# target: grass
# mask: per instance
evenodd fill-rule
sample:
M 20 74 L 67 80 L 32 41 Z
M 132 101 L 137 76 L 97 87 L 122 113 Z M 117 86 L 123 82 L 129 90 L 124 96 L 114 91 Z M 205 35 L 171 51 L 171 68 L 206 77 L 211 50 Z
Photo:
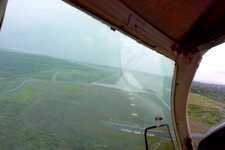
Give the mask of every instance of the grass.
M 107 149 L 119 148 L 124 149 L 129 149 L 129 147 L 133 147 L 137 149 L 144 149 L 143 137 L 135 134 L 133 134 L 131 138 L 129 133 L 123 133 L 119 130 L 113 130 L 109 127 L 101 124 L 101 120 L 108 120 L 112 117 L 115 118 L 115 117 L 129 120 L 128 114 L 132 120 L 134 120 L 130 114 L 135 110 L 129 110 L 129 99 L 126 99 L 123 95 L 127 93 L 118 93 L 118 90 L 112 90 L 90 85 L 70 83 L 63 83 L 40 81 L 32 81 L 27 83 L 24 87 L 14 92 L 1 95 L 0 100 L 1 109 L 0 120 L 1 130 L 0 145 L 1 149 L 15 148 L 26 149 L 45 149 L 78 149 L 92 147 Z M 136 118 L 138 122 L 142 122 L 142 118 Z M 135 144 L 130 141 L 135 140 Z
M 115 71 L 115 73 L 114 73 L 106 78 L 105 78 L 98 80 L 99 83 L 110 84 L 116 84 L 116 83 L 121 77 L 123 73 L 119 71 Z
M 100 80 L 111 75 L 114 72 L 106 70 L 88 71 L 72 70 L 70 71 L 59 72 L 59 75 L 58 73 L 55 80 L 57 81 L 72 82 L 86 83 L 90 83 L 95 81 Z
M 188 110 L 189 124 L 191 132 L 194 133 L 206 134 L 209 130 L 214 128 L 224 122 L 225 116 L 225 112 L 224 107 L 225 109 L 225 104 L 218 102 L 200 95 L 199 94 L 189 93 L 188 104 Z M 201 141 L 202 137 L 192 137 L 193 143 L 195 147 L 196 149 L 197 147 L 199 142 Z
M 191 104 L 193 104 L 205 107 L 212 108 L 225 109 L 225 104 L 221 103 L 211 99 L 205 97 L 198 94 L 190 93 L 189 94 L 188 103 Z
M 52 70 L 42 71 L 41 71 L 37 73 L 30 75 L 29 76 L 30 78 L 43 80 L 47 81 L 48 80 L 52 80 L 53 76 L 56 72 L 65 71 L 62 69 L 50 69 Z
M 159 114 L 164 118 L 162 122 L 171 124 L 170 110 L 166 106 L 162 106 L 157 96 L 145 93 L 134 93 L 131 95 L 127 92 L 122 90 L 98 86 L 89 84 L 96 81 L 106 83 L 115 83 L 122 75 L 119 69 L 115 70 L 108 68 L 92 67 L 44 56 L 20 53 L 16 53 L 0 51 L 0 57 L 1 61 L 0 68 L 0 86 L 2 86 L 2 91 L 17 87 L 21 83 L 21 79 L 32 78 L 37 80 L 27 82 L 23 87 L 15 91 L 9 93 L 1 94 L 0 99 L 0 149 L 145 149 L 143 132 L 139 135 L 134 133 L 122 132 L 120 126 L 110 126 L 108 123 L 110 119 L 114 119 L 142 124 L 151 125 L 155 124 L 155 116 Z M 139 73 L 139 79 L 141 83 L 147 86 L 144 81 L 148 75 L 144 79 Z M 153 84 L 162 83 L 156 78 L 154 83 L 154 79 L 148 80 Z M 53 76 L 58 72 L 55 78 L 56 83 L 52 81 Z M 137 105 L 135 107 L 130 105 L 132 103 Z M 139 114 L 132 117 L 132 113 Z
M 197 121 L 206 126 L 211 127 L 215 125 L 219 125 L 221 122 L 223 118 L 224 120 L 225 116 L 225 111 L 217 109 L 218 108 L 209 108 L 197 105 L 191 104 L 189 104 L 188 107 L 188 116 L 193 119 Z
M 0 98 L 1 113 L 0 116 L 0 149 L 13 149 L 17 148 L 22 149 L 84 149 L 92 148 L 99 149 L 128 149 L 132 148 L 137 149 L 144 149 L 144 142 L 143 135 L 138 135 L 131 133 L 121 132 L 120 129 L 115 129 L 101 123 L 103 121 L 108 121 L 113 118 L 141 123 L 151 124 L 150 119 L 148 122 L 144 116 L 153 113 L 148 108 L 144 111 L 143 107 L 137 105 L 135 108 L 130 106 L 129 93 L 115 89 L 111 89 L 87 84 L 40 81 L 29 81 L 21 88 L 16 91 L 10 93 L 2 94 Z M 130 115 L 134 112 L 139 114 L 137 117 Z M 149 95 L 142 94 L 146 100 Z M 151 99 L 154 97 L 148 97 Z M 133 95 L 135 99 L 137 98 Z
M 55 69 L 59 69 L 66 70 L 73 69 L 85 71 L 95 71 L 97 70 L 92 67 L 90 67 L 82 65 L 78 63 L 71 63 L 65 60 L 50 57 L 46 56 L 30 54 L 5 51 L 0 50 L 0 61 L 1 59 L 0 68 L 0 75 L 1 79 L 3 77 L 7 78 L 11 77 L 11 78 L 31 76 L 44 72 Z
M 193 82 L 191 86 L 190 91 L 191 93 L 195 93 L 203 96 L 214 100 L 222 103 L 225 103 L 225 87 L 224 85 L 212 84 L 203 83 L 197 82 Z
M 12 78 L 3 78 L 1 79 L 0 80 L 0 93 L 14 88 L 23 82 L 21 81 L 23 80 L 16 80 Z
M 225 104 L 215 101 L 197 94 L 189 93 L 188 104 L 188 116 L 204 126 L 211 128 L 212 127 L 220 124 L 223 119 L 225 119 L 225 112 L 224 107 L 225 109 Z

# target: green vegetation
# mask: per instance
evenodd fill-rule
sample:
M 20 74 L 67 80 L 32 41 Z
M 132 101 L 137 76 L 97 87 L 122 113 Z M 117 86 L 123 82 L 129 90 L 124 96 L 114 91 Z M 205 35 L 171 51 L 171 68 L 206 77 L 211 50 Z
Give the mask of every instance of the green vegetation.
M 74 83 L 38 82 L 34 81 L 28 83 L 22 88 L 14 92 L 1 95 L 0 100 L 1 111 L 0 118 L 0 123 L 1 127 L 0 131 L 1 135 L 0 140 L 0 145 L 1 149 L 18 149 L 82 149 L 88 148 L 105 149 L 128 149 L 131 147 L 137 149 L 144 149 L 143 137 L 132 133 L 126 133 L 119 130 L 115 130 L 101 123 L 102 120 L 110 120 L 109 116 L 113 118 L 121 118 L 121 120 L 133 120 L 138 122 L 142 122 L 142 118 L 133 118 L 130 114 L 135 110 L 130 110 L 124 106 L 129 105 L 129 101 L 124 98 L 124 92 L 119 93 L 115 90 L 105 89 L 101 87 L 97 87 L 88 85 L 72 84 Z M 116 107 L 118 111 L 114 111 Z
M 30 78 L 34 79 L 43 80 L 52 80 L 54 74 L 59 73 L 55 78 L 61 81 L 72 82 L 77 82 L 88 83 L 105 78 L 105 77 L 110 75 L 115 72 L 104 69 L 96 68 L 76 63 L 73 63 L 63 60 L 46 56 L 37 55 L 31 54 L 19 53 L 4 51 L 0 51 L 0 61 L 1 59 L 0 68 L 0 93 L 14 88 L 24 81 L 30 79 Z
M 59 72 L 59 74 L 57 74 L 56 80 L 58 81 L 71 82 L 88 83 L 89 83 L 102 79 L 111 75 L 112 73 L 112 71 L 99 70 L 97 71 L 87 71 L 75 70 L 73 71 L 63 72 Z
M 38 74 L 41 79 L 51 79 L 53 74 L 53 70 L 59 70 L 64 69 L 62 70 L 69 69 L 73 69 L 85 71 L 97 71 L 94 68 L 78 64 L 79 63 L 73 63 L 63 60 L 46 56 L 37 55 L 31 54 L 19 53 L 4 51 L 0 51 L 0 61 L 1 59 L 0 68 L 0 77 L 10 78 L 14 77 L 23 77 L 25 76 L 34 77 Z
M 149 114 L 154 114 L 159 109 L 154 109 L 159 106 L 160 101 L 152 102 L 158 99 L 157 96 L 143 93 L 136 95 L 132 95 L 134 100 L 130 99 L 131 95 L 127 92 L 121 90 L 110 88 L 106 88 L 90 84 L 94 82 L 109 84 L 114 84 L 119 80 L 122 75 L 122 71 L 111 68 L 94 67 L 77 63 L 72 63 L 64 60 L 38 55 L 0 51 L 0 111 L 0 149 L 132 149 L 144 149 L 144 140 L 143 135 L 121 131 L 119 126 L 111 126 L 107 123 L 112 119 L 116 119 L 140 123 L 151 124 L 155 117 L 149 117 Z M 225 117 L 224 115 L 225 104 L 223 104 L 223 96 L 219 96 L 223 91 L 223 86 L 214 87 L 214 94 L 207 91 L 212 88 L 199 83 L 192 85 L 189 97 L 188 116 L 204 126 L 211 127 L 221 123 Z M 169 90 L 159 92 L 163 85 L 169 89 L 170 87 L 170 78 L 163 80 L 159 77 L 135 72 L 131 72 L 134 76 L 147 91 L 163 94 L 165 100 L 170 94 Z M 7 93 L 1 93 L 18 87 L 22 82 L 24 85 L 14 91 Z M 137 97 L 139 104 L 134 107 L 129 104 L 134 103 Z M 151 105 L 153 109 L 149 109 L 151 107 L 145 103 L 151 101 Z M 159 137 L 154 137 L 153 143 L 159 140 Z M 131 113 L 138 114 L 138 116 L 132 116 Z M 166 110 L 171 111 L 166 108 L 163 113 L 167 114 Z M 161 145 L 163 150 L 168 143 L 165 145 Z
M 98 81 L 100 83 L 110 84 L 114 84 L 120 79 L 123 74 L 122 71 L 116 71 L 115 73 L 110 76 L 108 76 L 108 77 Z
M 212 108 L 225 109 L 225 104 L 224 104 L 220 102 L 218 102 L 214 100 L 207 98 L 198 94 L 190 93 L 189 94 L 189 102 L 187 103 L 192 104 L 194 104 L 206 107 Z
M 190 91 L 192 93 L 198 94 L 211 99 L 215 100 L 219 102 L 225 103 L 225 85 L 210 84 L 197 82 L 193 82 L 191 86 Z
M 209 130 L 214 128 L 224 122 L 225 118 L 225 105 L 224 101 L 225 97 L 225 86 L 223 85 L 207 84 L 205 83 L 193 82 L 191 86 L 189 95 L 188 104 L 188 113 L 190 128 L 192 133 L 197 133 L 204 134 L 208 132 Z M 197 147 L 199 142 L 201 141 L 202 137 L 194 137 L 192 138 L 195 148 Z
M 95 81 L 110 81 L 115 80 L 115 76 L 119 76 L 117 72 L 113 69 L 95 68 L 76 63 L 72 63 L 59 59 L 38 55 L 0 51 L 1 62 L 0 66 L 0 149 L 145 149 L 144 136 L 133 133 L 122 132 L 120 127 L 111 127 L 108 122 L 111 118 L 147 124 L 151 124 L 151 118 L 146 119 L 146 116 L 152 112 L 147 105 L 144 112 L 143 107 L 139 106 L 134 107 L 130 106 L 131 101 L 129 93 L 121 90 L 102 87 L 88 84 Z M 8 93 L 1 93 L 2 92 L 13 89 L 24 81 L 26 81 L 22 87 Z M 153 99 L 147 94 L 141 94 L 146 99 Z M 132 112 L 138 114 L 138 116 L 131 116 Z M 114 78 L 107 80 L 108 75 Z
M 225 116 L 225 112 L 224 110 L 220 110 L 215 108 L 210 108 L 199 106 L 200 105 L 189 104 L 188 107 L 188 116 L 193 119 L 209 127 L 211 127 L 215 125 L 219 125 L 221 122 L 223 118 L 224 120 Z
M 23 82 L 20 80 L 16 80 L 12 78 L 3 78 L 1 79 L 0 80 L 0 93 L 8 90 L 12 89 L 17 86 L 21 83 Z
M 210 127 L 216 126 L 222 123 L 222 122 L 225 118 L 225 106 L 224 102 L 225 94 L 224 89 L 225 91 L 225 86 L 223 85 L 207 84 L 205 83 L 193 82 L 190 89 L 188 105 L 188 116 L 201 124 L 205 126 Z

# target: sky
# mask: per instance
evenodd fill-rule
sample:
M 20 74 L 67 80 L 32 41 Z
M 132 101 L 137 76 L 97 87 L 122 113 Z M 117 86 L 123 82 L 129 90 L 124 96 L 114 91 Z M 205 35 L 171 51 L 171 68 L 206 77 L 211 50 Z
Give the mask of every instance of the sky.
M 8 3 L 4 20 L 0 34 L 0 48 L 50 56 L 69 60 L 106 65 L 106 66 L 121 67 L 124 69 L 129 69 L 162 75 L 172 76 L 173 72 L 174 62 L 159 54 L 139 44 L 131 38 L 125 36 L 117 31 L 113 31 L 106 25 L 99 21 L 97 21 L 91 17 L 80 11 L 59 0 L 10 0 Z M 198 70 L 194 80 L 203 82 L 225 84 L 225 80 L 223 76 L 225 75 L 225 58 L 223 58 L 224 54 L 225 44 L 223 44 L 214 48 L 205 54 Z
M 194 79 L 195 81 L 199 81 L 209 83 L 221 84 L 225 84 L 225 43 L 224 43 L 212 48 L 204 55 L 203 54 L 203 58 L 197 71 Z

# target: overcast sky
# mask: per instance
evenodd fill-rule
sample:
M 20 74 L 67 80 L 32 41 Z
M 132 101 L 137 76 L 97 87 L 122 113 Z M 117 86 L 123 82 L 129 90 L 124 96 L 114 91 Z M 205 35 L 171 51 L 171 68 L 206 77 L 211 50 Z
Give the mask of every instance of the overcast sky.
M 222 44 L 215 47 L 214 47 L 207 52 L 203 57 L 203 59 L 199 67 L 194 80 L 199 81 L 210 83 L 216 83 L 225 84 L 225 43 Z
M 38 54 L 48 55 L 49 56 L 84 62 L 94 63 L 117 67 L 121 67 L 125 69 L 135 69 L 141 71 L 146 71 L 150 73 L 153 73 L 172 76 L 174 63 L 163 56 L 139 44 L 133 40 L 116 31 L 117 32 L 112 31 L 109 27 L 78 10 L 59 0 L 9 0 L 4 21 L 0 35 L 0 47 L 9 49 Z M 225 84 L 224 73 L 225 75 L 225 60 L 224 55 L 225 44 L 223 44 L 214 48 L 205 54 L 205 55 L 195 77 L 195 80 L 204 82 Z
M 108 26 L 67 4 L 59 0 L 14 0 L 10 0 L 7 7 L 5 16 L 0 36 L 0 47 L 9 49 L 38 54 L 48 55 L 49 56 L 84 62 L 99 64 L 108 66 L 119 67 L 125 69 L 129 69 L 162 75 L 173 76 L 174 61 L 170 60 L 162 55 L 150 50 L 144 46 L 138 43 L 134 40 L 124 35 L 117 31 L 112 31 Z

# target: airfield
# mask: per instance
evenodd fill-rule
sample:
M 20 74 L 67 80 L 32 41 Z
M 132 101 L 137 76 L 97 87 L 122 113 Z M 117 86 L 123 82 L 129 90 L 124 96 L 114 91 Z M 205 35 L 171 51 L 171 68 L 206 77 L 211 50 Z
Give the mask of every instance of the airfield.
M 62 65 L 68 64 L 69 68 L 63 67 L 59 68 L 53 67 L 46 70 L 39 70 L 33 73 L 22 73 L 17 76 L 1 76 L 0 103 L 1 110 L 0 119 L 0 135 L 0 149 L 102 149 L 143 149 L 145 148 L 143 131 L 145 127 L 156 125 L 155 117 L 159 115 L 164 119 L 160 122 L 169 125 L 172 131 L 171 112 L 169 100 L 164 97 L 170 96 L 170 90 L 168 90 L 170 85 L 164 86 L 164 80 L 151 78 L 151 75 L 134 71 L 111 68 L 104 68 L 97 66 L 90 66 L 86 64 L 80 64 L 68 62 Z M 152 141 L 156 143 L 161 140 L 161 143 L 166 141 L 152 132 L 151 136 L 156 138 Z M 5 72 L 9 73 L 10 68 L 6 68 Z M 40 56 L 39 60 L 45 59 Z M 22 61 L 22 59 L 17 58 L 18 61 Z M 74 70 L 72 65 L 75 65 Z M 165 147 L 165 144 L 160 145 Z

